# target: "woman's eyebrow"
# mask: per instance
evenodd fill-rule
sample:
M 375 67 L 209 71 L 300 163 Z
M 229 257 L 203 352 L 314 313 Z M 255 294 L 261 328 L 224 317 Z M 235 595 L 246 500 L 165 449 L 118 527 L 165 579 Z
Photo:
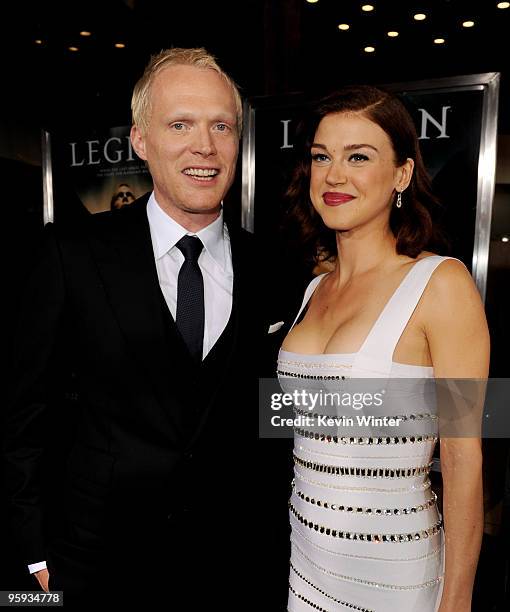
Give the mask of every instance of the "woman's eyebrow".
M 369 148 L 375 151 L 375 152 L 379 152 L 377 148 L 372 145 L 363 143 L 359 144 L 353 144 L 345 145 L 343 150 L 347 151 L 356 150 L 362 148 Z M 320 149 L 325 150 L 327 151 L 327 147 L 321 143 L 317 143 L 313 142 L 311 146 L 312 148 L 316 148 Z
M 372 145 L 362 143 L 364 144 L 357 144 L 345 145 L 344 150 L 348 151 L 363 148 L 369 148 L 377 152 L 378 152 L 378 149 Z

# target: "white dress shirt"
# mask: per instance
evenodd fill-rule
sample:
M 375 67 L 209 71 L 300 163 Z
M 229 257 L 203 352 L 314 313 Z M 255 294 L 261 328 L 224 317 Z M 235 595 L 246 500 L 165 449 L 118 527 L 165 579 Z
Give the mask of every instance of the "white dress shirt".
M 175 321 L 177 304 L 177 288 L 178 274 L 185 257 L 175 245 L 185 234 L 198 236 L 204 245 L 198 260 L 204 283 L 204 295 L 205 315 L 202 359 L 205 358 L 223 332 L 229 320 L 232 308 L 233 270 L 229 236 L 227 228 L 223 221 L 223 210 L 215 221 L 195 234 L 187 231 L 161 209 L 152 193 L 148 201 L 147 212 L 159 283 L 166 302 Z
M 175 245 L 186 234 L 199 236 L 204 246 L 198 260 L 203 277 L 205 314 L 203 348 L 204 359 L 221 335 L 229 320 L 232 308 L 233 270 L 229 234 L 226 226 L 223 222 L 223 210 L 215 221 L 195 234 L 189 232 L 161 210 L 152 192 L 147 205 L 147 214 L 159 282 L 164 298 L 175 321 L 177 302 L 177 283 L 179 270 L 185 258 Z M 42 561 L 28 566 L 30 574 L 46 568 L 46 562 Z

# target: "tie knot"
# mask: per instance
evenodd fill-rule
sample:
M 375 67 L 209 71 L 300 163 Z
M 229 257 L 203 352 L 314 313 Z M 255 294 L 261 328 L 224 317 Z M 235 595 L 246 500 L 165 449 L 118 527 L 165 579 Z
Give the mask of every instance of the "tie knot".
M 197 262 L 201 252 L 203 248 L 203 244 L 199 238 L 195 236 L 186 235 L 176 243 L 176 247 L 181 251 L 185 258 L 185 260 L 189 260 L 195 262 Z

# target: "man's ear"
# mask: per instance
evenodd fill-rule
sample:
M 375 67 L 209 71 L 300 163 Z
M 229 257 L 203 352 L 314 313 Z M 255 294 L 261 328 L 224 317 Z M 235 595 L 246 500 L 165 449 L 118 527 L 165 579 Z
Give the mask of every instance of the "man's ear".
M 132 146 L 136 153 L 142 160 L 146 161 L 147 159 L 145 148 L 145 141 L 144 136 L 141 129 L 137 126 L 133 125 L 131 129 L 130 136 Z

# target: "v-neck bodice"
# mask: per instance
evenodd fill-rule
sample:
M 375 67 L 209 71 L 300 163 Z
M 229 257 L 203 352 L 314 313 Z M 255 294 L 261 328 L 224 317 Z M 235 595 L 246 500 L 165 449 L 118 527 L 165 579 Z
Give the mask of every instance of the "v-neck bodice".
M 337 368 L 342 364 L 346 365 L 351 372 L 351 376 L 362 377 L 433 377 L 433 367 L 399 363 L 393 361 L 393 354 L 400 338 L 420 299 L 433 273 L 439 265 L 450 257 L 430 256 L 416 262 L 403 279 L 388 301 L 372 326 L 359 351 L 352 353 L 303 354 L 281 349 L 279 355 L 279 365 L 289 366 L 293 363 L 312 362 L 315 369 L 321 363 L 326 369 Z M 319 284 L 328 273 L 315 277 L 306 289 L 302 304 L 291 328 L 295 325 Z

